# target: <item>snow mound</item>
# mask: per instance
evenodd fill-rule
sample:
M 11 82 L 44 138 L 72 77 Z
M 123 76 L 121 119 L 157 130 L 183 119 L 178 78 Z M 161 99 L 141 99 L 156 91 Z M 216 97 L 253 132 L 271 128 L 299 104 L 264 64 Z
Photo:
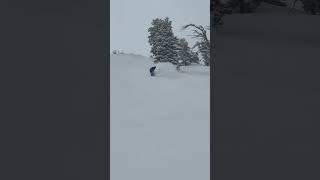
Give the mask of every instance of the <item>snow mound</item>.
M 173 65 L 168 63 L 157 63 L 156 76 L 151 77 L 149 73 L 149 68 L 155 65 L 153 59 L 136 55 L 120 54 L 116 55 L 110 55 L 110 93 L 111 135 L 110 139 L 111 153 L 111 180 L 139 179 L 140 180 L 174 180 L 181 179 L 185 180 L 204 179 L 209 179 L 210 175 L 210 91 L 210 76 L 208 67 L 198 66 L 184 67 L 178 73 Z

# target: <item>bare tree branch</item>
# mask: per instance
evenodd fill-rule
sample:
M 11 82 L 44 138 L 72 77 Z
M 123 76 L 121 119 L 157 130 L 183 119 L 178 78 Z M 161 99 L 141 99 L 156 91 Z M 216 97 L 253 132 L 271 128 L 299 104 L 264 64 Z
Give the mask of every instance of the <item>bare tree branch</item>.
M 202 26 L 200 26 L 202 25 L 198 26 L 194 24 L 188 24 L 182 27 L 183 31 L 184 30 L 190 27 L 196 28 L 197 29 L 193 30 L 193 33 L 195 33 L 194 37 L 201 38 L 207 43 L 208 43 L 209 46 L 210 44 L 210 42 L 207 37 L 206 33 L 206 29 Z

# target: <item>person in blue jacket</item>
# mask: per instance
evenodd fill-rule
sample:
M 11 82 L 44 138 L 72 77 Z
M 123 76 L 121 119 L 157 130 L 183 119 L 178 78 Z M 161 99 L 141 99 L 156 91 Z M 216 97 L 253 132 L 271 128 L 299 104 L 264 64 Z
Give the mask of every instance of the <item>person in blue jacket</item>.
M 152 66 L 154 67 L 151 67 L 149 71 L 150 71 L 151 76 L 154 76 L 155 75 L 154 72 L 156 68 L 156 66 Z

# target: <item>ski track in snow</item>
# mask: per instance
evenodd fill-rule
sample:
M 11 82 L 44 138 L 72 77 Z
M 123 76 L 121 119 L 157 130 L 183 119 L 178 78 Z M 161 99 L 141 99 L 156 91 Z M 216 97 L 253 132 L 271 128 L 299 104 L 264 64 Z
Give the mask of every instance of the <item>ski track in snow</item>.
M 210 114 L 209 110 L 210 106 L 210 76 L 209 68 L 201 66 L 183 67 L 181 72 L 176 72 L 175 67 L 167 63 L 157 63 L 156 77 L 151 77 L 149 73 L 149 68 L 154 65 L 152 59 L 140 56 L 130 55 L 110 55 L 110 69 L 111 127 L 111 145 L 111 180 L 182 180 L 209 179 L 210 175 Z

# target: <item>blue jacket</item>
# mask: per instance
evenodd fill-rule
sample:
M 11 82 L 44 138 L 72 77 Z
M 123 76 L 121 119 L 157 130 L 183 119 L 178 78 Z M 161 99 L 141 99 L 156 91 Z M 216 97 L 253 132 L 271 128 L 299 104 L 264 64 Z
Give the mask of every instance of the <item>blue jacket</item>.
M 152 66 L 154 67 L 151 67 L 149 71 L 151 72 L 149 73 L 153 73 L 156 68 L 156 66 Z

